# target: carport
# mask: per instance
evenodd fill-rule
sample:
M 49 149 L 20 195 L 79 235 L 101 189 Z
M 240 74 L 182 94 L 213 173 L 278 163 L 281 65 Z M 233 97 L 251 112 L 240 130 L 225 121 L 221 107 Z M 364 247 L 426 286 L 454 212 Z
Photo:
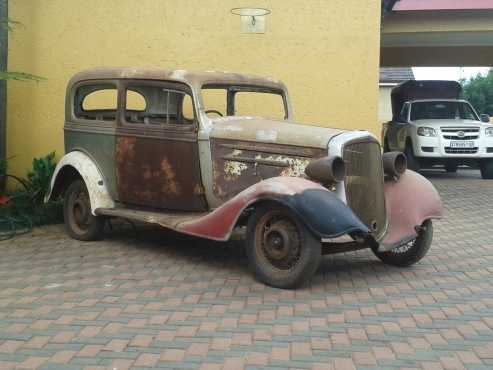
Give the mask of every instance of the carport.
M 491 21 L 493 13 L 493 0 L 397 0 L 387 5 L 388 12 L 383 15 L 381 37 L 381 67 L 428 66 L 490 66 L 493 59 L 493 25 Z

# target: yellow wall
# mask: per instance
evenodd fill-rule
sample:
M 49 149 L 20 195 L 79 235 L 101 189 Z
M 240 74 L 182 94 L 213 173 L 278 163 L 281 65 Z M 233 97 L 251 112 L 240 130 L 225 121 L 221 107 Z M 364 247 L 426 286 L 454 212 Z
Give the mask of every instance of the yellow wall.
M 378 135 L 380 128 L 377 120 L 380 12 L 380 0 L 270 0 L 140 0 L 10 0 L 9 18 L 24 23 L 10 35 L 9 68 L 41 75 L 47 78 L 45 82 L 31 83 L 10 82 L 8 88 L 8 156 L 15 156 L 12 164 L 15 173 L 24 174 L 32 159 L 55 149 L 60 156 L 63 152 L 63 119 L 65 86 L 71 75 L 82 69 L 98 66 L 155 66 L 201 70 L 212 69 L 245 72 L 274 77 L 283 80 L 290 89 L 295 115 L 298 121 L 337 127 L 367 129 Z M 258 35 L 240 33 L 240 18 L 230 14 L 230 9 L 238 6 L 252 6 L 269 8 L 273 13 L 267 17 L 267 33 Z

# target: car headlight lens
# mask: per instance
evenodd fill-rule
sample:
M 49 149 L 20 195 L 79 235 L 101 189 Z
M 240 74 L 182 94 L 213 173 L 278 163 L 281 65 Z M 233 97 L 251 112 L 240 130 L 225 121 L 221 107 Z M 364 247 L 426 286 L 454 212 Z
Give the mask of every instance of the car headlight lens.
M 485 129 L 485 135 L 488 137 L 493 137 L 493 127 L 489 127 Z
M 417 131 L 417 134 L 420 136 L 431 137 L 435 137 L 437 136 L 436 132 L 433 128 L 427 127 L 419 127 Z

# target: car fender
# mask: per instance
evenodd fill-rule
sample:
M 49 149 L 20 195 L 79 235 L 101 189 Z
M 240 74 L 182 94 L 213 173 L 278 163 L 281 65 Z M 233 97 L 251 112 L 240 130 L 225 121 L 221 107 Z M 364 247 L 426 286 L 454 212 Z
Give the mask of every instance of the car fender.
M 240 217 L 246 209 L 262 201 L 270 201 L 279 203 L 289 208 L 298 219 L 302 222 L 316 235 L 321 238 L 335 238 L 345 234 L 356 232 L 369 233 L 368 229 L 351 210 L 336 195 L 317 183 L 302 178 L 290 177 L 274 177 L 256 183 L 240 193 L 210 213 L 197 219 L 186 221 L 177 226 L 176 230 L 189 234 L 215 240 L 227 240 Z
M 114 208 L 115 206 L 114 202 L 110 195 L 100 170 L 91 158 L 86 154 L 80 151 L 74 151 L 65 155 L 58 163 L 51 179 L 50 188 L 45 198 L 45 202 L 51 200 L 53 191 L 55 187 L 57 180 L 68 166 L 73 168 L 81 177 L 85 183 L 89 194 L 91 207 L 91 211 L 95 216 L 95 210 L 99 208 Z
M 439 194 L 431 182 L 419 174 L 408 169 L 397 181 L 387 181 L 384 188 L 388 222 L 388 226 L 387 233 L 380 245 L 379 251 L 387 251 L 404 244 L 417 236 L 417 232 L 416 228 L 423 224 L 424 221 L 431 219 L 438 219 L 442 217 L 443 211 L 442 203 Z

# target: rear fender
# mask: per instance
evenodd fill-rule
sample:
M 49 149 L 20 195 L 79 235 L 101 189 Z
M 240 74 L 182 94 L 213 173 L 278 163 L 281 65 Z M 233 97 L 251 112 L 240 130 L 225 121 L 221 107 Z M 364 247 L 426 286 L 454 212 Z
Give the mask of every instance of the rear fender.
M 274 177 L 255 184 L 237 195 L 209 214 L 192 221 L 183 222 L 177 227 L 178 231 L 197 236 L 223 241 L 229 239 L 231 233 L 239 218 L 246 209 L 262 201 L 270 201 L 277 202 L 289 208 L 298 219 L 302 222 L 316 235 L 321 238 L 333 238 L 353 232 L 368 233 L 368 229 L 340 199 L 321 185 L 305 179 L 293 177 Z
M 56 185 L 67 168 L 71 167 L 78 173 L 85 183 L 89 194 L 91 206 L 91 211 L 95 216 L 95 210 L 99 208 L 114 208 L 115 206 L 114 202 L 109 193 L 102 175 L 100 171 L 92 159 L 86 154 L 80 151 L 74 151 L 67 154 L 58 162 L 51 180 L 49 192 L 47 194 L 45 198 L 45 202 L 51 200 Z
M 441 199 L 436 189 L 426 178 L 415 172 L 408 170 L 402 175 L 398 181 L 389 181 L 385 183 L 385 196 L 388 219 L 388 228 L 387 233 L 380 245 L 379 251 L 387 251 L 404 244 L 417 236 L 417 232 L 416 228 L 423 224 L 424 221 L 431 219 L 438 219 L 442 217 L 443 211 Z

